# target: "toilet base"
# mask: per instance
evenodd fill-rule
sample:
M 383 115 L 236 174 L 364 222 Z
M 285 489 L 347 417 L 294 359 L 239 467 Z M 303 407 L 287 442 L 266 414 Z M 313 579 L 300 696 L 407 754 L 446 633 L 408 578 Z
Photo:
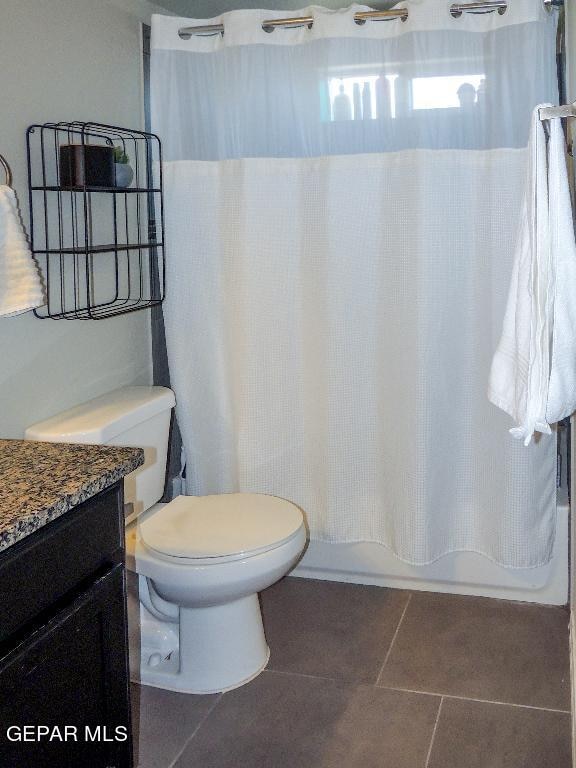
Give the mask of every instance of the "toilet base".
M 227 692 L 243 686 L 259 676 L 266 667 L 269 661 L 270 653 L 268 649 L 265 660 L 261 667 L 248 677 L 236 682 L 228 687 L 206 690 L 190 689 L 182 686 L 183 681 L 179 678 L 176 665 L 171 673 L 167 668 L 163 673 L 159 668 L 147 669 L 143 670 L 143 674 L 131 678 L 131 682 L 141 685 L 153 687 L 175 692 L 202 695 L 221 693 Z
M 269 649 L 265 639 L 258 596 L 254 594 L 226 604 L 193 608 L 180 607 L 179 636 L 179 647 L 172 652 L 168 658 L 158 661 L 153 665 L 147 663 L 149 656 L 143 647 L 139 674 L 135 682 L 146 685 L 184 693 L 204 694 L 228 691 L 247 683 L 263 671 L 269 661 Z M 159 654 L 154 654 L 155 662 Z

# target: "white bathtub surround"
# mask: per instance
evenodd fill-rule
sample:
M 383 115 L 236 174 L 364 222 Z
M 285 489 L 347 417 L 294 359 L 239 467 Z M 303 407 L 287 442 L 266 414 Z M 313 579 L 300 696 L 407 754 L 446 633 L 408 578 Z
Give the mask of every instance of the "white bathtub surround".
M 552 557 L 555 529 L 555 436 L 544 436 L 526 449 L 506 433 L 511 419 L 486 400 L 486 383 L 504 314 L 525 177 L 530 116 L 536 103 L 556 100 L 555 17 L 534 0 L 511 2 L 505 13 L 467 14 L 456 20 L 438 0 L 408 3 L 409 19 L 354 24 L 355 7 L 335 12 L 316 7 L 295 13 L 315 17 L 312 28 L 261 30 L 269 11 L 236 11 L 223 16 L 224 35 L 180 38 L 178 30 L 207 20 L 154 18 L 152 33 L 152 128 L 163 137 L 168 251 L 165 314 L 169 362 L 187 461 L 186 494 L 239 491 L 268 493 L 289 499 L 305 511 L 312 542 L 351 546 L 372 541 L 414 566 L 425 566 L 452 552 L 472 551 L 508 568 L 543 567 Z M 350 100 L 345 110 L 334 100 L 342 94 Z
M 402 561 L 388 548 L 376 543 L 329 543 L 312 540 L 292 575 L 307 578 L 338 581 L 394 588 L 479 596 L 550 605 L 566 605 L 569 593 L 569 506 L 565 491 L 560 490 L 556 515 L 556 533 L 550 561 L 540 566 L 532 568 L 505 568 L 487 557 L 478 553 L 462 551 L 449 553 L 429 564 L 418 566 Z
M 38 268 L 32 256 L 24 231 L 14 190 L 6 185 L 0 185 L 0 317 L 17 315 L 31 310 L 42 305 L 45 300 L 44 292 Z
M 536 107 L 532 116 L 527 176 L 524 193 L 524 202 L 502 335 L 491 368 L 489 391 L 489 399 L 515 419 L 517 426 L 509 431 L 528 446 L 535 431 L 551 434 L 550 425 L 572 414 L 576 407 L 576 303 L 576 249 L 572 209 L 566 164 L 566 146 L 561 121 L 556 118 L 547 122 L 548 142 L 544 125 L 540 118 L 540 108 Z

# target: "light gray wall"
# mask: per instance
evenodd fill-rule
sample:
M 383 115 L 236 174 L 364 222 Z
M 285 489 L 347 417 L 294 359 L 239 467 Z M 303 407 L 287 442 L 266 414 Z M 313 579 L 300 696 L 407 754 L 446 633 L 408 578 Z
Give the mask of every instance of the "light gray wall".
M 25 222 L 28 218 L 25 149 L 25 130 L 30 123 L 75 119 L 91 120 L 135 127 L 142 126 L 141 19 L 146 17 L 151 7 L 132 0 L 0 0 L 0 151 L 10 163 Z M 70 321 L 38 320 L 30 313 L 12 318 L 0 318 L 0 436 L 18 438 L 29 424 L 116 387 L 131 383 L 149 383 L 151 379 L 150 318 L 148 310 L 102 321 Z
M 567 66 L 566 78 L 567 84 L 567 97 L 568 101 L 572 101 L 576 100 L 576 7 L 572 1 L 568 0 L 565 4 L 564 12 L 565 14 L 565 30 Z
M 576 566 L 576 516 L 574 512 L 574 496 L 576 492 L 576 420 L 572 415 L 571 444 L 571 487 L 570 540 L 571 544 L 570 559 L 570 608 L 571 612 L 570 625 L 571 679 L 572 698 L 572 745 L 573 753 L 576 757 Z M 566 65 L 566 95 L 569 102 L 576 100 L 576 8 L 574 2 L 569 0 L 565 4 Z M 574 127 L 574 120 L 568 121 L 571 134 L 569 138 L 573 141 L 576 134 Z
M 169 9 L 178 15 L 194 18 L 210 18 L 225 12 L 242 8 L 260 8 L 286 10 L 296 10 L 306 7 L 311 4 L 321 5 L 330 8 L 338 8 L 347 7 L 351 4 L 346 0 L 324 0 L 314 3 L 308 3 L 304 0 L 161 0 L 163 6 Z M 387 2 L 370 2 L 369 5 L 378 8 L 386 8 L 393 3 Z
M 566 76 L 566 95 L 568 103 L 576 100 L 576 8 L 573 2 L 565 2 Z M 576 517 L 572 507 L 571 516 L 571 560 L 570 601 L 572 613 L 576 613 Z M 572 421 L 571 470 L 571 495 L 573 500 L 576 490 L 576 424 L 575 419 L 573 415 Z M 569 140 L 573 141 L 576 134 L 574 120 L 568 120 Z M 576 681 L 573 677 L 573 687 L 576 688 Z M 572 164 L 572 173 L 575 168 Z M 576 710 L 573 714 L 576 719 Z

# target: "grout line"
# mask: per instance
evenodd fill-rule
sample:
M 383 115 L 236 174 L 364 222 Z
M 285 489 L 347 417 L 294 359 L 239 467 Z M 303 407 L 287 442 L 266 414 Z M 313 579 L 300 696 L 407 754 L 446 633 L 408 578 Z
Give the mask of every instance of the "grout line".
M 352 678 L 350 679 L 343 678 L 343 679 L 322 675 L 316 675 L 292 671 L 280 670 L 271 668 L 267 668 L 262 672 L 287 676 L 293 676 L 311 679 L 322 680 L 336 682 L 342 682 L 361 683 L 364 681 L 359 681 Z M 363 684 L 369 685 L 368 681 Z
M 379 683 L 391 653 L 404 618 L 412 598 L 412 593 L 410 593 L 407 600 L 406 604 L 402 613 L 389 647 L 378 675 L 376 680 L 375 685 L 379 685 Z
M 266 668 L 262 674 L 274 674 L 291 677 L 298 677 L 306 679 L 316 680 L 328 682 L 333 682 L 338 684 L 354 686 L 366 686 L 377 687 L 382 690 L 391 690 L 401 692 L 413 693 L 424 696 L 431 696 L 437 698 L 442 698 L 446 694 L 432 693 L 425 691 L 419 691 L 393 687 L 394 686 L 378 686 L 366 680 L 360 680 L 353 678 L 340 678 L 325 676 L 315 675 L 293 671 L 278 670 Z
M 182 748 L 175 757 L 168 767 L 169 768 L 175 768 L 180 758 L 189 744 L 195 736 L 201 727 L 212 713 L 223 698 L 223 694 L 221 693 L 216 695 L 214 703 L 212 705 L 204 715 L 194 729 L 189 737 L 185 742 Z
M 439 722 L 442 708 L 444 700 L 444 698 L 442 697 L 439 704 L 436 718 L 433 730 L 431 737 L 429 748 L 424 768 L 428 768 L 429 766 L 431 756 L 436 734 L 438 727 Z
M 423 694 L 435 696 L 447 699 L 453 699 L 463 701 L 469 701 L 477 703 L 483 703 L 527 709 L 565 714 L 571 714 L 570 710 L 552 708 L 502 701 L 478 698 L 453 694 L 444 693 L 405 688 L 396 686 L 386 685 L 380 685 L 377 687 L 391 690 L 416 694 Z

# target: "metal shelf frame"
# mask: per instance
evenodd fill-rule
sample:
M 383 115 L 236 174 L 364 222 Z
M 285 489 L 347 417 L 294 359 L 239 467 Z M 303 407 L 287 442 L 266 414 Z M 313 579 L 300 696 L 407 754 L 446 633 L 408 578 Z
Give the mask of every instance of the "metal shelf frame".
M 103 124 L 86 122 L 60 122 L 31 125 L 27 131 L 27 146 L 31 245 L 46 287 L 47 304 L 34 311 L 37 317 L 43 319 L 101 319 L 158 305 L 163 301 L 165 293 L 164 215 L 161 142 L 155 134 Z M 104 186 L 90 183 L 89 152 L 83 148 L 95 146 L 110 148 L 104 155 L 108 160 L 112 175 Z M 116 164 L 111 165 L 114 146 L 126 154 L 134 176 L 128 186 L 121 186 Z M 63 172 L 62 147 L 74 146 L 79 165 L 73 185 L 66 185 L 67 174 Z

